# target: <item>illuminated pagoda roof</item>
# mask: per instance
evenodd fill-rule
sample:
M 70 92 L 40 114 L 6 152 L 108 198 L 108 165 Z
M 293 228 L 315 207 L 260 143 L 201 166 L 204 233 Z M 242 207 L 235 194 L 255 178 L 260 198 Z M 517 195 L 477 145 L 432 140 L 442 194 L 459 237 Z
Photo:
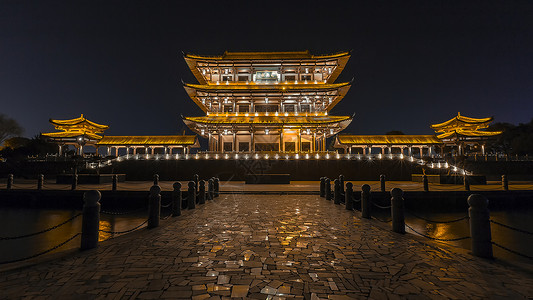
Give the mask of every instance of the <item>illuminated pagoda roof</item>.
M 461 136 L 470 138 L 483 137 L 488 137 L 498 135 L 502 133 L 502 131 L 483 131 L 480 129 L 485 129 L 489 127 L 490 123 L 493 121 L 493 117 L 485 118 L 474 118 L 462 116 L 459 111 L 457 116 L 445 122 L 431 125 L 430 127 L 435 130 L 436 133 L 440 133 L 436 138 L 443 139 L 447 139 Z
M 275 64 L 280 67 L 287 66 L 320 67 L 333 67 L 332 71 L 328 76 L 327 83 L 331 83 L 335 81 L 344 68 L 351 55 L 351 51 L 344 51 L 332 54 L 320 55 L 313 55 L 308 50 L 304 51 L 276 52 L 230 52 L 226 51 L 223 55 L 211 56 L 199 55 L 184 53 L 184 58 L 189 67 L 197 79 L 202 84 L 210 84 L 200 69 L 224 66 L 228 67 L 252 65 L 257 66 L 271 65 Z
M 421 145 L 442 144 L 442 141 L 434 135 L 338 135 L 336 140 L 336 144 L 351 145 Z
M 199 147 L 197 136 L 193 135 L 171 135 L 167 136 L 106 136 L 101 139 L 96 145 L 102 146 L 113 145 L 111 146 L 132 145 L 183 145 L 187 146 Z
M 97 135 L 104 132 L 110 126 L 96 123 L 91 121 L 87 119 L 81 113 L 81 116 L 77 118 L 66 120 L 62 120 L 50 119 L 49 121 L 57 130 L 61 130 L 60 132 L 46 133 L 41 134 L 50 138 L 57 139 L 72 139 L 78 137 L 83 137 L 87 138 L 91 140 L 100 140 L 103 136 Z
M 239 124 L 278 125 L 314 125 L 338 123 L 347 121 L 351 122 L 353 117 L 347 116 L 324 116 L 326 115 L 318 116 L 298 116 L 292 115 L 286 116 L 282 115 L 278 116 L 272 115 L 267 116 L 263 114 L 258 116 L 253 115 L 251 116 L 244 116 L 242 113 L 238 116 L 230 115 L 214 116 L 192 117 L 184 117 L 184 122 L 187 123 L 220 124 L 224 124 L 228 125 Z

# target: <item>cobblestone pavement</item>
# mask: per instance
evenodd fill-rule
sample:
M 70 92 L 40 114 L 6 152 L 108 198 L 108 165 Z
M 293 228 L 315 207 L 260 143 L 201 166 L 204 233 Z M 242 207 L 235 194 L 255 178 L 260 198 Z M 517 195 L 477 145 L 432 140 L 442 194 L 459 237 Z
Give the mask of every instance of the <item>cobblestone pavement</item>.
M 228 297 L 244 297 L 256 299 L 282 299 L 286 298 L 373 299 L 484 299 L 488 298 L 511 299 L 533 297 L 533 277 L 492 261 L 481 259 L 424 243 L 408 235 L 395 234 L 376 225 L 373 221 L 360 219 L 358 215 L 317 196 L 291 195 L 278 196 L 266 195 L 224 195 L 179 217 L 163 221 L 161 227 L 149 230 L 145 229 L 101 244 L 99 248 L 31 267 L 0 273 L 0 298 L 79 299 L 146 299 L 155 298 L 218 299 Z

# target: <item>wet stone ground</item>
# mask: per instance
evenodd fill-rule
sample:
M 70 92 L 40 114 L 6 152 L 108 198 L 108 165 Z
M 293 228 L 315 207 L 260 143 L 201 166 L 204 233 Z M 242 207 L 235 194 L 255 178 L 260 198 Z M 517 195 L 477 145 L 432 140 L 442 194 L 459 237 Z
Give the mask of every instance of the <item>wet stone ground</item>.
M 317 196 L 223 195 L 216 200 L 200 206 L 196 210 L 184 212 L 183 216 L 163 221 L 160 228 L 149 230 L 145 229 L 101 244 L 99 248 L 31 267 L 0 273 L 0 298 L 113 299 L 148 299 L 157 298 L 180 299 L 221 299 L 232 297 L 259 299 L 317 299 L 321 298 L 338 299 L 484 299 L 488 298 L 511 299 L 533 297 L 533 277 L 497 263 L 454 252 L 448 248 L 441 248 L 421 242 L 409 235 L 399 235 L 375 226 L 375 221 L 361 220 L 358 213 L 350 212 Z

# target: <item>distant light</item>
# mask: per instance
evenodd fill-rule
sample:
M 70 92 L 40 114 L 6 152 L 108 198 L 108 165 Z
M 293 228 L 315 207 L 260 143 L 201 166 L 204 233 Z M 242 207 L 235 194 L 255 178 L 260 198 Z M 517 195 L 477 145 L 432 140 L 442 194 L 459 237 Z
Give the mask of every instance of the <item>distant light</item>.
M 268 135 L 269 133 L 269 129 L 265 129 L 265 134 Z

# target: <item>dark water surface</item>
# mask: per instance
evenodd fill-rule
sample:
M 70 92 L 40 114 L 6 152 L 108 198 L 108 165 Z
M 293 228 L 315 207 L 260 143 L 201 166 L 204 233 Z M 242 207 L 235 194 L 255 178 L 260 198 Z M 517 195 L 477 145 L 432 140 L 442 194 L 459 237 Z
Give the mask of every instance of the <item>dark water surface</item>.
M 80 213 L 80 211 L 70 210 L 26 209 L 0 208 L 0 237 L 7 237 L 27 234 L 40 231 L 58 224 Z M 0 262 L 27 257 L 54 247 L 81 231 L 81 216 L 68 223 L 54 230 L 35 236 L 13 240 L 0 240 Z M 464 220 L 450 224 L 429 223 L 413 216 L 406 212 L 406 222 L 415 230 L 431 237 L 443 239 L 452 239 L 469 236 L 469 220 Z M 504 228 L 492 223 L 492 241 L 529 256 L 533 256 L 533 236 Z M 491 218 L 495 221 L 533 232 L 533 208 L 521 208 L 516 210 L 496 211 L 491 211 Z M 138 213 L 121 216 L 101 215 L 100 229 L 110 231 L 124 231 L 137 226 L 146 220 L 147 212 L 138 212 Z M 460 218 L 466 215 L 467 211 L 440 212 L 414 211 L 418 216 L 437 221 L 446 221 Z M 494 247 L 494 257 L 505 261 L 533 263 L 533 261 Z M 50 253 L 79 248 L 80 244 L 80 236 L 65 245 Z M 447 243 L 470 250 L 471 239 Z M 375 211 L 376 215 L 383 219 L 390 218 L 390 213 L 386 210 L 379 212 Z M 112 236 L 101 232 L 100 239 L 105 240 Z

